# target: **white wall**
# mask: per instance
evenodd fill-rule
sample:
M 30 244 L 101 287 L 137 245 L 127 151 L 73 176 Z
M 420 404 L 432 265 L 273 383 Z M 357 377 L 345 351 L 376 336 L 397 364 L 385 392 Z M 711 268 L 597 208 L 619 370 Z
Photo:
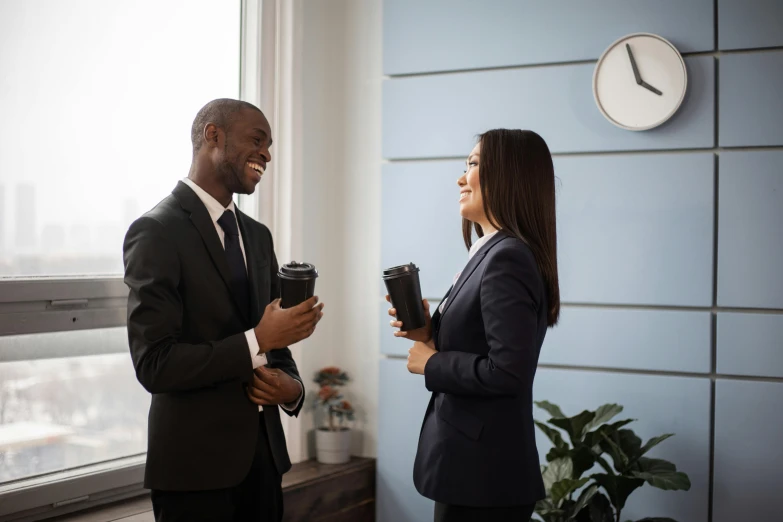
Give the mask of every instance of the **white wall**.
M 353 453 L 362 456 L 375 456 L 377 427 L 378 333 L 377 303 L 379 299 L 380 256 L 381 58 L 381 0 L 304 0 L 303 5 L 303 174 L 305 186 L 304 235 L 305 261 L 314 263 L 320 272 L 315 292 L 325 304 L 325 314 L 315 334 L 303 344 L 301 371 L 311 399 L 317 388 L 311 379 L 316 370 L 324 366 L 336 365 L 346 370 L 353 381 L 346 389 L 346 395 L 357 409 Z M 303 456 L 313 456 L 313 416 L 311 408 L 301 416 L 302 430 L 309 438 Z

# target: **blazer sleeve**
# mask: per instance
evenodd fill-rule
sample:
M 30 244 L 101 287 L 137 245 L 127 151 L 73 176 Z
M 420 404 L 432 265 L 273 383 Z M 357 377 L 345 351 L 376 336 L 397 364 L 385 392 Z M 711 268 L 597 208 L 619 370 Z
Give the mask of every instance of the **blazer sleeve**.
M 487 263 L 480 286 L 481 313 L 489 350 L 487 356 L 458 350 L 441 351 L 433 355 L 426 363 L 424 373 L 426 386 L 430 391 L 477 397 L 516 396 L 526 387 L 525 383 L 537 363 L 537 337 L 539 299 L 541 284 L 537 269 L 528 254 L 519 247 L 513 246 L 493 252 Z
M 129 288 L 127 325 L 131 355 L 139 382 L 152 394 L 195 390 L 234 380 L 248 382 L 252 379 L 252 363 L 244 331 L 218 341 L 193 344 L 180 342 L 183 312 L 183 306 L 178 290 L 181 270 L 178 255 L 162 224 L 150 217 L 142 217 L 131 225 L 124 242 L 125 282 Z
M 302 393 L 294 404 L 285 405 L 280 409 L 290 416 L 297 417 L 302 409 L 304 403 L 305 391 L 305 387 L 299 373 L 291 352 L 287 346 L 281 349 L 272 350 L 267 353 L 268 367 L 280 369 L 299 382 L 302 388 Z M 267 230 L 269 235 L 271 258 L 270 268 L 271 292 L 270 300 L 276 300 L 280 295 L 280 290 L 278 272 L 278 264 L 274 250 L 271 235 Z

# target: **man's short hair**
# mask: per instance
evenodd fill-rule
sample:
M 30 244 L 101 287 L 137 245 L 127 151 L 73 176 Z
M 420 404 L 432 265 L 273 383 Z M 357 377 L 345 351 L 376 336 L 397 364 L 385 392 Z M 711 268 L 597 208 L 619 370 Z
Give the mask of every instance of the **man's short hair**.
M 208 123 L 212 123 L 222 129 L 227 130 L 239 112 L 244 109 L 251 109 L 261 112 L 259 108 L 247 102 L 233 99 L 223 98 L 212 100 L 200 109 L 193 122 L 191 130 L 191 138 L 194 156 L 200 149 L 203 144 L 203 132 L 205 127 Z

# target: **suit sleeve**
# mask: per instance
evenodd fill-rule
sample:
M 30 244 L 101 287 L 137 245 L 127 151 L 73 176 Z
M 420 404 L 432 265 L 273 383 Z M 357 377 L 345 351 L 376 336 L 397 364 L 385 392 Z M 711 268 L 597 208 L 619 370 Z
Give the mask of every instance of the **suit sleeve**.
M 540 280 L 536 268 L 524 251 L 514 247 L 502 249 L 486 260 L 487 264 L 480 287 L 481 313 L 489 350 L 488 355 L 480 355 L 463 351 L 451 350 L 434 354 L 425 365 L 425 385 L 431 391 L 478 397 L 517 396 L 523 389 L 538 361 L 537 336 L 539 296 Z
M 195 344 L 180 342 L 183 312 L 183 305 L 178 291 L 181 269 L 174 242 L 167 237 L 163 225 L 153 218 L 143 217 L 132 224 L 126 236 L 124 246 L 125 282 L 129 288 L 127 325 L 131 355 L 139 382 L 152 394 L 196 390 L 232 380 L 248 382 L 252 379 L 252 364 L 244 331 L 218 341 Z
M 302 392 L 299 398 L 293 404 L 281 405 L 284 412 L 290 416 L 297 417 L 302 409 L 304 402 L 305 388 L 289 347 L 272 350 L 267 353 L 268 365 L 271 368 L 275 368 L 280 369 L 299 382 L 301 386 Z M 278 263 L 274 251 L 271 234 L 269 234 L 271 257 L 270 269 L 271 287 L 271 292 L 270 301 L 276 299 L 280 296 L 280 292 L 278 272 Z

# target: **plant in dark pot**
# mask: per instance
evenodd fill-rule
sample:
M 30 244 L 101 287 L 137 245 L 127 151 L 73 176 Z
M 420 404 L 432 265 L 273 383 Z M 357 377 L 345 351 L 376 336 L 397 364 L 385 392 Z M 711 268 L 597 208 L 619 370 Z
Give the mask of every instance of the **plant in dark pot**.
M 337 367 L 326 367 L 317 372 L 315 376 L 315 382 L 319 384 L 320 388 L 314 400 L 315 406 L 323 409 L 326 417 L 326 425 L 318 428 L 316 432 L 316 440 L 317 460 L 322 463 L 331 464 L 347 463 L 350 459 L 351 432 L 344 422 L 354 420 L 354 409 L 350 402 L 345 400 L 339 389 L 349 381 L 347 374 Z
M 675 464 L 665 460 L 645 457 L 647 452 L 674 434 L 665 434 L 651 439 L 645 443 L 630 429 L 625 428 L 633 419 L 611 422 L 624 408 L 618 404 L 606 404 L 593 411 L 584 411 L 573 417 L 567 417 L 557 405 L 544 401 L 534 403 L 552 417 L 546 422 L 536 421 L 536 425 L 554 445 L 546 457 L 548 465 L 541 466 L 547 497 L 536 504 L 535 515 L 545 522 L 621 522 L 622 511 L 630 495 L 646 483 L 663 490 L 690 490 L 690 481 L 686 473 L 677 471 Z M 677 522 L 670 518 L 645 518 L 637 522 Z

